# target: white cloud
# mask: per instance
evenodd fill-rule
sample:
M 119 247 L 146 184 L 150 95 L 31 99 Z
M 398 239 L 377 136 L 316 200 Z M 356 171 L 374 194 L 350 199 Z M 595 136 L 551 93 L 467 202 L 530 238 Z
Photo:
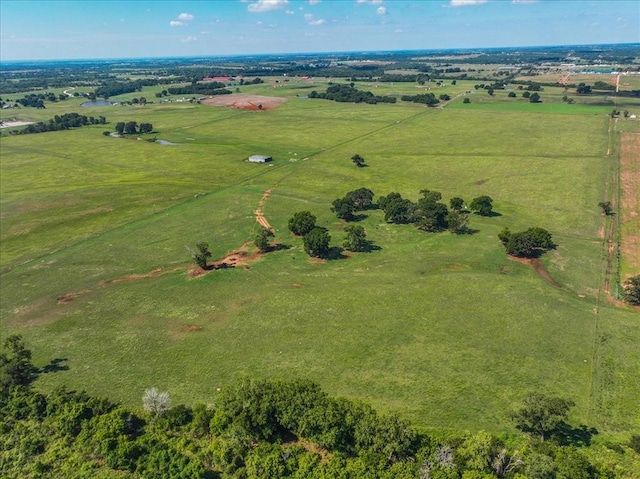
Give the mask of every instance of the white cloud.
M 327 22 L 323 19 L 314 19 L 314 15 L 309 13 L 305 13 L 304 16 L 305 22 L 306 20 L 309 25 L 321 25 Z
M 186 43 L 190 43 L 195 42 L 197 41 L 197 37 L 193 36 L 189 36 L 182 39 L 182 42 Z
M 515 4 L 528 4 L 535 3 L 539 0 L 512 0 L 512 3 Z
M 187 13 L 181 13 L 178 17 L 179 20 L 188 21 L 190 21 L 194 19 L 195 18 L 194 15 Z
M 404 33 L 404 30 L 401 29 L 397 29 L 393 32 L 398 33 Z
M 379 15 L 383 16 L 387 14 L 387 10 L 386 7 L 382 6 L 378 8 L 377 7 L 376 13 Z
M 293 15 L 295 12 L 293 10 L 287 9 L 285 13 L 289 15 Z
M 383 0 L 356 0 L 356 3 L 363 4 L 367 3 L 370 4 L 381 4 Z
M 186 25 L 186 24 L 180 21 L 179 21 L 174 20 L 169 22 L 171 27 L 181 27 Z
M 309 4 L 311 5 L 315 5 L 321 3 L 321 0 L 309 0 Z
M 289 4 L 289 0 L 258 0 L 254 3 L 250 3 L 248 6 L 248 11 L 254 13 L 261 13 L 280 9 Z
M 487 3 L 488 0 L 450 0 L 450 6 L 453 7 L 467 6 L 476 5 Z

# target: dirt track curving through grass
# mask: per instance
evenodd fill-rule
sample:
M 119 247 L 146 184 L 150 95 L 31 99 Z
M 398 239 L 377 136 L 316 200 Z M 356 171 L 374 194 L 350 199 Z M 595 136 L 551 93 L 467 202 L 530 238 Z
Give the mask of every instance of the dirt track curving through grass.
M 264 217 L 263 210 L 264 205 L 267 199 L 271 193 L 270 189 L 264 192 L 258 206 L 258 209 L 254 212 L 256 216 L 256 221 L 263 227 L 273 231 L 273 229 L 266 218 Z

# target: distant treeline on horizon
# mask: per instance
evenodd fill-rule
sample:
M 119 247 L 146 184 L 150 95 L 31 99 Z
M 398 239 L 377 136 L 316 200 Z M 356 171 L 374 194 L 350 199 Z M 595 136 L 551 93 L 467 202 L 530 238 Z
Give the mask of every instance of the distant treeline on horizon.
M 10 70 L 14 67 L 24 68 L 30 66 L 44 67 L 79 66 L 126 64 L 134 64 L 161 65 L 165 66 L 173 64 L 209 62 L 213 60 L 220 62 L 242 59 L 244 61 L 278 61 L 295 59 L 299 61 L 323 59 L 330 58 L 335 61 L 344 61 L 362 59 L 371 59 L 382 60 L 386 58 L 394 58 L 421 55 L 436 57 L 442 55 L 462 56 L 472 54 L 481 54 L 492 55 L 504 53 L 514 54 L 519 52 L 531 54 L 536 53 L 555 55 L 569 50 L 573 53 L 588 53 L 600 55 L 604 53 L 615 53 L 619 55 L 627 52 L 635 57 L 640 49 L 640 43 L 622 43 L 617 44 L 556 45 L 546 46 L 498 47 L 474 47 L 443 49 L 430 49 L 375 51 L 310 52 L 306 53 L 272 53 L 198 56 L 156 57 L 65 59 L 44 59 L 0 60 L 3 70 Z M 446 61 L 455 61 L 453 58 Z

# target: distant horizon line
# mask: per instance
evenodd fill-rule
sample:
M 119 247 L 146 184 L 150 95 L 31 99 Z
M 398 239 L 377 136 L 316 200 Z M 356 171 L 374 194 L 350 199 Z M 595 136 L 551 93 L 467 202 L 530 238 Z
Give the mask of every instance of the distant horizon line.
M 621 43 L 596 43 L 516 46 L 486 47 L 463 47 L 420 49 L 372 50 L 330 51 L 304 52 L 274 53 L 247 53 L 163 56 L 127 57 L 80 58 L 36 59 L 4 60 L 0 59 L 0 65 L 28 63 L 60 63 L 65 62 L 69 63 L 96 62 L 138 61 L 161 60 L 200 59 L 211 59 L 265 57 L 290 57 L 330 55 L 375 55 L 399 53 L 440 52 L 476 52 L 508 50 L 512 51 L 517 50 L 551 49 L 589 47 L 595 48 L 600 47 L 627 47 L 640 46 L 640 42 L 625 42 Z

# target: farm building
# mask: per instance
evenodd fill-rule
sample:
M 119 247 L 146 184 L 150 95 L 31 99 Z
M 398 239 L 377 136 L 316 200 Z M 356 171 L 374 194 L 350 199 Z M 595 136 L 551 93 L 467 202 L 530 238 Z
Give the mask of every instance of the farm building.
M 264 163 L 272 160 L 272 156 L 258 155 L 251 155 L 248 160 L 249 162 L 258 163 Z

